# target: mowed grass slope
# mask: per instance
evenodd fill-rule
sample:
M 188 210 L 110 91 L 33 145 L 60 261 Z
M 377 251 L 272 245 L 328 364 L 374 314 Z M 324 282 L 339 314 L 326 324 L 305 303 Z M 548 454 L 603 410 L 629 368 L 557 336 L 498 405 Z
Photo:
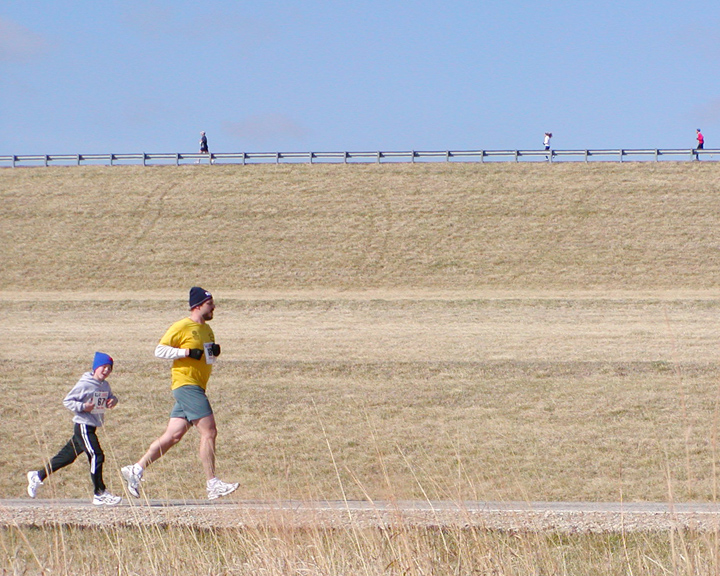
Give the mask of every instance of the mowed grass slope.
M 259 166 L 37 168 L 0 171 L 0 235 L 2 239 L 0 364 L 3 394 L 0 440 L 0 498 L 23 495 L 26 470 L 57 450 L 71 433 L 70 416 L 60 402 L 98 348 L 113 354 L 118 364 L 111 381 L 122 402 L 108 417 L 103 439 L 110 487 L 121 491 L 117 468 L 134 460 L 163 429 L 171 405 L 167 364 L 152 359 L 153 348 L 170 323 L 184 315 L 188 288 L 198 283 L 215 293 L 219 304 L 213 327 L 224 352 L 208 389 L 220 422 L 219 465 L 221 476 L 241 482 L 240 498 L 404 498 L 596 500 L 716 499 L 719 354 L 716 322 L 720 308 L 718 167 L 712 163 L 658 164 Z M 148 471 L 147 494 L 151 497 L 203 497 L 203 484 L 194 434 Z M 90 486 L 84 461 L 50 478 L 44 496 L 87 497 Z
M 194 277 L 217 289 L 399 288 L 571 290 L 713 288 L 720 286 L 720 259 L 717 215 L 720 210 L 720 184 L 716 164 L 671 164 L 509 165 L 428 165 L 164 167 L 99 167 L 2 170 L 0 175 L 3 264 L 0 279 L 3 290 L 165 290 L 184 286 Z

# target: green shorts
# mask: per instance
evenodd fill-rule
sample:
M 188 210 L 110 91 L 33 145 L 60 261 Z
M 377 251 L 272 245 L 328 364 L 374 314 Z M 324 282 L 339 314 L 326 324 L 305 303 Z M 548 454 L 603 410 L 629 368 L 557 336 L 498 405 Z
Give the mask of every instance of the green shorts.
M 171 391 L 176 401 L 169 418 L 183 418 L 191 422 L 213 414 L 213 412 L 204 389 L 199 386 L 193 385 L 185 385 Z

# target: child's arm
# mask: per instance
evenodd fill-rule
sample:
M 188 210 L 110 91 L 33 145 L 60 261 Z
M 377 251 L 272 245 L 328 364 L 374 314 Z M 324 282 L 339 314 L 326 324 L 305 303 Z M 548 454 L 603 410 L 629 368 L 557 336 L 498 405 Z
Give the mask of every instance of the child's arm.
M 95 405 L 92 400 L 84 401 L 80 398 L 71 397 L 67 395 L 63 402 L 66 408 L 75 413 L 90 412 L 94 409 Z
M 93 410 L 94 404 L 92 401 L 92 394 L 93 390 L 89 388 L 82 377 L 67 394 L 63 401 L 65 407 L 72 412 L 78 414 L 84 412 L 89 412 Z

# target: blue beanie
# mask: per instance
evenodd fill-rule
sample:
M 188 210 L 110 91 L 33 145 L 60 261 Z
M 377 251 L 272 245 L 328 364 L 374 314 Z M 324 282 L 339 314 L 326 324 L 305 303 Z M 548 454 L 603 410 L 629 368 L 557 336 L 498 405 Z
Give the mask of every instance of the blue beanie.
M 101 352 L 96 352 L 94 358 L 92 368 L 93 372 L 99 368 L 100 366 L 107 365 L 113 366 L 114 361 L 109 355 Z
M 194 308 L 201 305 L 206 301 L 212 298 L 211 293 L 207 291 L 200 287 L 195 286 L 190 289 L 189 298 L 189 305 L 190 309 Z

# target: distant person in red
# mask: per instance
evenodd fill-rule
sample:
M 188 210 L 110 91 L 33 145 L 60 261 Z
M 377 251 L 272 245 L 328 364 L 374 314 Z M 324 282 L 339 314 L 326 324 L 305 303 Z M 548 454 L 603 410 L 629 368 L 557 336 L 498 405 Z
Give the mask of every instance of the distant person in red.
M 699 128 L 695 131 L 697 132 L 697 143 L 696 150 L 700 150 L 704 149 L 704 137 L 700 129 Z M 697 159 L 695 160 L 699 160 L 699 156 L 696 151 L 695 157 Z

